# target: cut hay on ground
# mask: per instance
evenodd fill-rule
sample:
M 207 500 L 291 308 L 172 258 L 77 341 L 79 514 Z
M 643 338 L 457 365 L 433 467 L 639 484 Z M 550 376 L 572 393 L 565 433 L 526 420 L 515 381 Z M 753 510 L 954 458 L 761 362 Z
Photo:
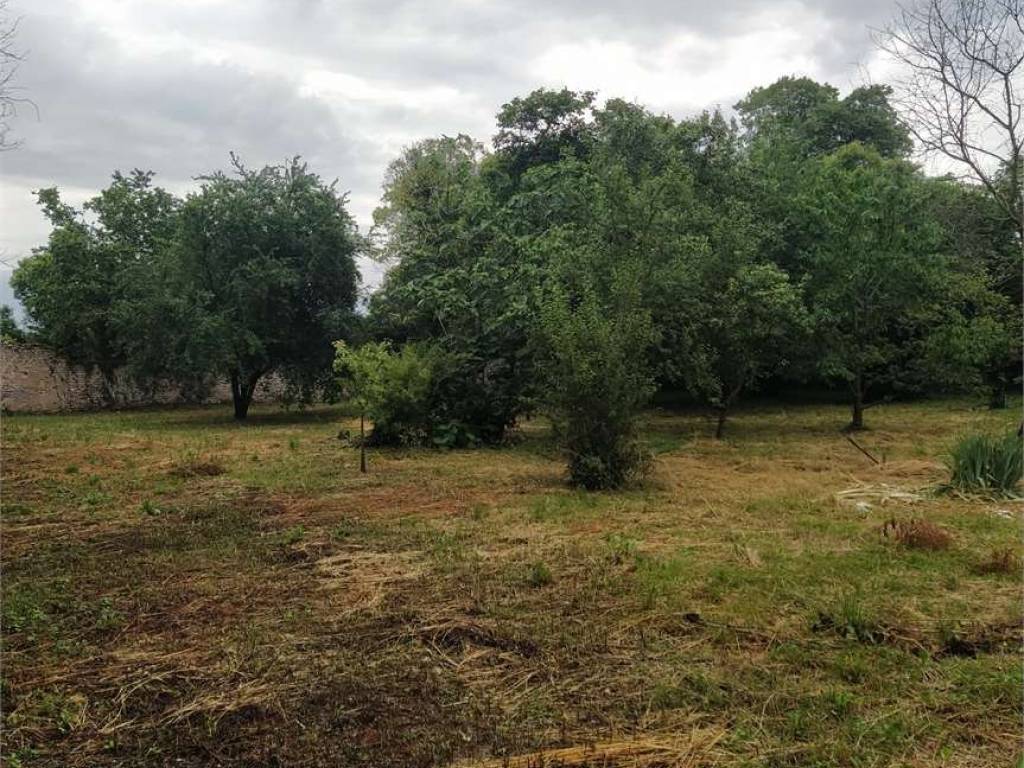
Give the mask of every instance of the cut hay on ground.
M 719 729 L 695 729 L 687 734 L 644 737 L 631 740 L 614 741 L 545 750 L 523 755 L 464 761 L 457 763 L 458 768 L 567 768 L 571 767 L 590 768 L 695 768 L 714 764 L 712 751 L 725 732 Z

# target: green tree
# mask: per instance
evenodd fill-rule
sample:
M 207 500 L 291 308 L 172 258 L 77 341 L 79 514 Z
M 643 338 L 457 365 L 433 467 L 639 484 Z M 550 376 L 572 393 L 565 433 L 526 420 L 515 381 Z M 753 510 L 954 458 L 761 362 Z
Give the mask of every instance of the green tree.
M 517 97 L 502 106 L 497 115 L 498 131 L 493 138 L 496 157 L 496 167 L 505 173 L 514 185 L 526 171 L 539 165 L 557 162 L 568 154 L 582 158 L 587 155 L 592 139 L 592 124 L 589 119 L 589 113 L 594 103 L 595 93 L 590 91 L 577 92 L 564 88 L 558 91 L 540 88 L 523 97 Z
M 333 368 L 341 383 L 342 394 L 358 408 L 360 416 L 360 472 L 367 473 L 365 422 L 367 414 L 377 407 L 384 394 L 384 383 L 385 369 L 391 355 L 390 346 L 387 342 L 367 343 L 354 350 L 343 341 L 336 341 L 334 345 L 335 353 Z
M 53 228 L 46 245 L 21 262 L 12 277 L 12 285 L 29 318 L 29 328 L 35 338 L 70 361 L 101 372 L 108 398 L 115 371 L 129 362 L 128 348 L 138 329 L 126 321 L 126 306 L 136 290 L 136 273 L 162 258 L 173 240 L 180 202 L 161 188 L 152 185 L 153 173 L 136 170 L 127 176 L 115 172 L 111 185 L 86 203 L 82 212 L 64 203 L 55 187 L 39 191 L 38 200 Z
M 690 357 L 692 387 L 717 413 L 716 438 L 722 438 L 729 410 L 744 391 L 754 389 L 765 378 L 782 373 L 800 353 L 809 340 L 809 318 L 798 286 L 792 284 L 787 274 L 772 263 L 748 263 L 740 266 L 730 275 L 723 277 L 714 269 L 707 270 L 702 284 L 705 299 L 696 315 L 696 339 L 701 353 Z
M 892 91 L 888 86 L 878 84 L 858 87 L 842 98 L 834 87 L 805 77 L 795 78 L 786 76 L 768 86 L 756 88 L 735 105 L 750 138 L 770 142 L 778 152 L 784 144 L 804 157 L 826 154 L 854 141 L 870 146 L 884 157 L 904 157 L 913 149 L 908 130 L 901 122 L 890 102 Z
M 985 269 L 986 263 L 966 262 L 957 257 L 946 280 L 948 285 L 940 312 L 942 320 L 934 323 L 934 330 L 926 340 L 920 365 L 926 371 L 934 387 L 952 391 L 963 391 L 987 396 L 990 409 L 1007 408 L 1007 394 L 1012 381 L 1020 382 L 1022 354 L 1022 318 L 1019 304 L 994 287 L 998 284 L 993 275 Z
M 986 390 L 991 408 L 1006 407 L 1006 394 L 1012 381 L 1020 377 L 1022 353 L 1021 329 L 1022 309 L 1021 253 L 1014 225 L 996 201 L 981 187 L 949 178 L 931 180 L 933 216 L 941 223 L 946 251 L 951 254 L 955 290 L 949 290 L 946 304 L 952 319 L 930 346 L 929 362 L 937 371 L 937 379 L 950 389 Z
M 853 143 L 822 159 L 815 167 L 802 200 L 814 233 L 813 245 L 803 254 L 809 304 L 819 342 L 819 370 L 828 378 L 842 382 L 850 391 L 852 414 L 850 429 L 861 429 L 870 391 L 879 387 L 904 385 L 913 361 L 921 357 L 923 339 L 946 319 L 943 310 L 951 269 L 949 258 L 942 251 L 942 230 L 929 212 L 928 188 L 915 168 L 902 161 L 885 159 L 868 147 Z
M 26 335 L 24 331 L 18 324 L 11 307 L 5 304 L 0 306 L 0 341 L 7 343 L 22 343 L 26 341 Z
M 636 436 L 636 419 L 653 391 L 653 379 L 648 370 L 647 351 L 655 336 L 648 311 L 643 307 L 639 273 L 628 264 L 620 264 L 604 290 L 588 276 L 594 265 L 590 254 L 563 252 L 560 276 L 554 276 L 546 288 L 538 320 L 538 339 L 542 352 L 545 400 L 567 459 L 570 483 L 589 490 L 620 488 L 638 477 L 645 469 L 647 456 Z
M 455 443 L 499 441 L 527 405 L 532 376 L 527 348 L 530 321 L 529 294 L 523 287 L 531 270 L 514 238 L 505 231 L 502 210 L 481 177 L 485 157 L 479 144 L 464 136 L 426 140 L 408 149 L 391 165 L 386 178 L 383 204 L 375 213 L 377 250 L 392 263 L 380 290 L 372 297 L 369 316 L 376 333 L 400 342 L 430 340 L 441 350 L 431 404 L 438 431 L 446 423 Z
M 362 244 L 353 221 L 346 209 L 346 201 L 333 184 L 326 184 L 298 160 L 252 172 L 234 158 L 235 174 L 217 173 L 203 178 L 201 191 L 190 195 L 182 206 L 175 279 L 189 306 L 184 313 L 198 325 L 183 337 L 171 340 L 180 345 L 179 353 L 168 357 L 174 363 L 189 361 L 188 371 L 199 369 L 225 376 L 230 380 L 235 418 L 244 420 L 258 382 L 271 371 L 279 375 L 298 398 L 309 399 L 319 387 L 329 386 L 333 340 L 347 336 L 352 320 L 359 278 L 354 259 Z

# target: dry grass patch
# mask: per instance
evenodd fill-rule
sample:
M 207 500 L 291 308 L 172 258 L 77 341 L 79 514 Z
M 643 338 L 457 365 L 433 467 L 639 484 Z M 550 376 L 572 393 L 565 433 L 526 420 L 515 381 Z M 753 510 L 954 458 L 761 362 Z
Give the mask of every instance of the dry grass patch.
M 321 588 L 329 593 L 330 606 L 333 612 L 340 616 L 373 609 L 381 605 L 389 593 L 399 589 L 421 575 L 424 567 L 419 561 L 423 555 L 416 552 L 357 551 L 340 552 L 318 560 L 315 565 L 316 572 Z
M 213 477 L 225 474 L 226 470 L 223 465 L 215 461 L 209 460 L 187 460 L 170 470 L 168 474 L 173 477 L 183 478 L 200 477 Z
M 647 735 L 625 740 L 588 743 L 575 746 L 549 749 L 522 755 L 487 759 L 462 761 L 456 764 L 457 768 L 697 768 L 716 764 L 715 745 L 726 735 L 723 729 L 695 729 L 687 733 Z
M 1021 576 L 1024 565 L 1020 556 L 1014 548 L 1008 547 L 1001 547 L 991 551 L 989 555 L 975 566 L 974 571 L 979 574 L 997 574 Z
M 253 423 L 239 428 L 224 409 L 7 418 L 3 504 L 4 756 L 25 768 L 190 765 L 415 766 L 673 766 L 832 765 L 999 766 L 1019 747 L 1019 572 L 1013 577 L 1018 522 L 977 501 L 918 492 L 934 480 L 934 462 L 953 434 L 1010 418 L 941 403 L 880 407 L 864 443 L 887 458 L 875 466 L 842 440 L 846 409 L 764 407 L 738 413 L 728 441 L 707 440 L 708 425 L 699 414 L 652 414 L 650 438 L 658 447 L 656 478 L 642 489 L 593 495 L 569 493 L 541 420 L 529 423 L 518 444 L 480 451 L 374 451 L 368 476 L 359 474 L 357 451 L 337 440 L 340 413 L 255 413 Z M 925 520 L 957 545 L 937 548 Z M 880 543 L 878 531 L 887 516 L 901 520 Z M 192 462 L 226 469 L 219 478 Z
M 892 518 L 881 527 L 881 534 L 883 538 L 905 548 L 935 551 L 949 549 L 953 544 L 954 540 L 952 535 L 942 527 L 930 521 L 923 519 L 899 520 Z

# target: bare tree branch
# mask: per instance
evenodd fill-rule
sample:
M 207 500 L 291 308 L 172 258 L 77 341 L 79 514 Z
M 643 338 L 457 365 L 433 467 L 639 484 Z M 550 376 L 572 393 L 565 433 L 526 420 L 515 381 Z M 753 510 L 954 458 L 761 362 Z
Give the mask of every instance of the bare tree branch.
M 18 146 L 20 142 L 8 140 L 11 119 L 16 116 L 19 106 L 26 105 L 35 106 L 28 98 L 19 96 L 21 89 L 14 85 L 14 79 L 20 64 L 26 55 L 17 49 L 16 40 L 20 18 L 13 17 L 10 13 L 7 0 L 0 0 L 0 151 L 10 150 Z
M 1024 136 L 1022 130 L 1024 68 L 1024 0 L 920 0 L 900 7 L 891 25 L 875 32 L 876 44 L 904 66 L 906 74 L 896 85 L 897 103 L 921 151 L 927 155 L 940 155 L 964 166 L 969 177 L 985 188 L 1015 225 L 1024 249 L 1024 204 L 1022 198 Z

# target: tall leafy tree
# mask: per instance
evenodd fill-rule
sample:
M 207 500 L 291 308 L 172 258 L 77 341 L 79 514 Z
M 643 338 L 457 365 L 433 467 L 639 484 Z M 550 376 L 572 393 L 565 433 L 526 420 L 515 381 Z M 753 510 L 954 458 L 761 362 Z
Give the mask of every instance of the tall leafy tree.
M 1022 351 L 1021 329 L 1022 311 L 1021 258 L 1014 226 L 998 204 L 984 189 L 949 178 L 940 178 L 931 181 L 933 214 L 942 226 L 946 250 L 953 258 L 951 277 L 954 289 L 949 291 L 946 304 L 953 317 L 930 347 L 930 363 L 936 368 L 938 381 L 951 389 L 986 390 L 993 408 L 1007 407 L 1007 390 L 1013 381 L 1020 378 Z
M 576 92 L 568 89 L 554 90 L 542 88 L 504 104 L 497 115 L 498 131 L 493 138 L 496 159 L 492 165 L 492 183 L 503 178 L 510 182 L 512 189 L 526 171 L 539 165 L 554 163 L 569 154 L 581 158 L 586 156 L 591 145 L 593 124 L 589 118 L 596 94 L 591 91 Z
M 38 200 L 53 228 L 46 245 L 21 262 L 12 277 L 12 285 L 29 318 L 29 328 L 35 338 L 75 363 L 101 372 L 108 398 L 115 371 L 126 364 L 136 327 L 125 323 L 125 309 L 137 290 L 137 273 L 163 257 L 174 238 L 180 202 L 166 191 L 152 184 L 153 173 L 137 171 L 127 175 L 115 172 L 111 185 L 86 203 L 81 212 L 63 202 L 56 187 L 39 191 Z
M 656 240 L 675 257 L 661 262 L 663 267 L 649 278 L 647 292 L 659 333 L 659 348 L 655 356 L 663 383 L 682 385 L 717 412 L 716 435 L 722 436 L 729 410 L 745 392 L 755 389 L 762 380 L 787 370 L 806 338 L 807 319 L 800 287 L 767 258 L 777 238 L 777 225 L 763 213 L 758 168 L 751 162 L 738 127 L 718 113 L 707 113 L 683 122 L 674 129 L 668 162 L 657 178 L 663 184 L 678 166 L 682 172 L 670 195 L 655 207 L 666 212 L 672 224 L 661 229 Z
M 852 410 L 850 429 L 862 429 L 870 394 L 881 386 L 908 384 L 906 377 L 913 369 L 912 362 L 921 356 L 923 340 L 945 319 L 944 302 L 949 285 L 950 259 L 943 253 L 941 228 L 929 212 L 928 189 L 915 167 L 903 161 L 886 159 L 870 148 L 853 143 L 822 159 L 808 182 L 803 201 L 815 237 L 803 258 L 810 306 L 820 344 L 819 363 L 821 374 L 848 387 Z
M 754 389 L 766 378 L 783 373 L 800 355 L 809 338 L 809 319 L 799 287 L 793 284 L 786 273 L 773 264 L 750 262 L 735 267 L 730 274 L 723 275 L 713 268 L 704 273 L 703 294 L 705 298 L 694 318 L 695 328 L 694 336 L 699 346 L 699 353 L 690 355 L 687 377 L 693 390 L 715 409 L 717 415 L 716 438 L 722 438 L 729 411 L 744 392 Z
M 464 136 L 426 140 L 409 148 L 391 165 L 386 179 L 383 204 L 375 213 L 377 246 L 392 263 L 381 288 L 371 300 L 371 318 L 378 333 L 402 342 L 432 339 L 445 352 L 435 372 L 433 409 L 438 428 L 454 434 L 456 443 L 499 440 L 527 406 L 532 379 L 527 343 L 529 328 L 528 292 L 522 289 L 531 265 L 517 258 L 521 250 L 506 232 L 500 206 L 482 177 L 482 166 L 488 161 L 479 144 Z
M 903 125 L 891 103 L 892 91 L 888 86 L 877 84 L 858 87 L 842 98 L 833 86 L 819 83 L 809 78 L 784 77 L 769 86 L 756 88 L 735 106 L 750 137 L 769 141 L 780 151 L 783 144 L 805 156 L 826 154 L 848 143 L 857 142 L 871 146 L 884 157 L 902 157 L 908 154 L 912 146 L 907 128 Z
M 199 368 L 229 378 L 236 419 L 245 419 L 258 381 L 274 371 L 301 397 L 310 397 L 318 386 L 328 386 L 333 355 L 332 342 L 348 335 L 360 280 L 354 258 L 362 245 L 356 227 L 335 184 L 326 184 L 297 159 L 253 172 L 234 158 L 234 174 L 219 172 L 203 178 L 201 191 L 189 196 L 182 207 L 176 273 L 179 288 L 189 299 L 188 313 L 200 327 L 180 340 L 181 353 L 172 360 L 190 360 Z

